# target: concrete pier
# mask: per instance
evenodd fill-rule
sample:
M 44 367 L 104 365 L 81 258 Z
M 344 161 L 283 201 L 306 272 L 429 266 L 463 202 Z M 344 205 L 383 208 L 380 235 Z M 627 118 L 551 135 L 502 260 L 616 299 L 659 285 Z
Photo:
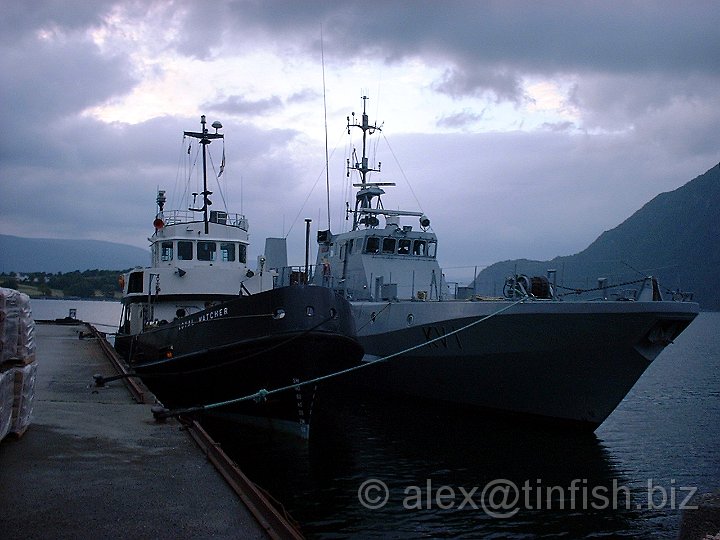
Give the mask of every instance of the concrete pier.
M 233 491 L 196 445 L 181 424 L 174 420 L 160 425 L 153 420 L 150 404 L 136 404 L 122 381 L 117 381 L 100 388 L 93 386 L 93 374 L 116 375 L 96 339 L 79 339 L 78 335 L 86 326 L 38 325 L 36 329 L 38 368 L 32 424 L 22 438 L 0 442 L 0 536 L 3 540 L 41 538 L 149 538 L 160 539 L 205 538 L 232 538 L 255 539 L 287 536 L 274 530 L 261 518 L 249 511 L 247 502 Z

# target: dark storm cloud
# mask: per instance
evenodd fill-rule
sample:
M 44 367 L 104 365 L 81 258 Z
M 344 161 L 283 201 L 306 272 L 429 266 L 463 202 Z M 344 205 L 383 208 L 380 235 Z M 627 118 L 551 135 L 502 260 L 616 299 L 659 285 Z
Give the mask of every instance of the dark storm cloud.
M 94 0 L 90 3 L 86 0 L 34 0 L 29 2 L 9 1 L 3 1 L 1 6 L 2 12 L 0 19 L 0 42 L 9 47 L 18 46 L 18 42 L 24 39 L 28 35 L 43 29 L 61 28 L 68 32 L 81 31 L 100 23 L 109 10 L 116 2 L 112 0 Z
M 127 93 L 136 82 L 127 59 L 119 55 L 104 55 L 90 39 L 82 25 L 97 24 L 105 7 L 103 3 L 91 3 L 95 9 L 82 9 L 85 3 L 41 2 L 8 4 L 9 11 L 1 17 L 6 35 L 12 35 L 12 44 L 6 44 L 0 57 L 0 73 L 4 73 L 0 92 L 0 114 L 6 129 L 14 135 L 4 138 L 0 146 L 0 159 L 5 165 L 15 161 L 39 165 L 62 162 L 64 147 L 73 142 L 73 132 L 63 133 L 56 123 L 75 117 L 88 107 L 101 104 L 110 97 Z
M 234 115 L 259 115 L 279 109 L 283 104 L 282 100 L 277 96 L 259 100 L 248 100 L 242 96 L 234 95 L 217 102 L 204 104 L 203 107 L 211 110 Z
M 432 86 L 435 90 L 455 98 L 474 95 L 479 96 L 488 91 L 494 93 L 496 102 L 504 101 L 519 102 L 523 99 L 522 85 L 519 73 L 502 70 L 482 68 L 477 69 L 463 69 L 453 68 L 445 71 L 441 79 Z
M 517 82 L 522 74 L 586 73 L 596 71 L 607 73 L 671 73 L 676 75 L 696 73 L 720 73 L 720 35 L 717 31 L 720 20 L 720 12 L 715 1 L 678 2 L 674 1 L 644 2 L 609 1 L 539 2 L 538 1 L 488 2 L 465 1 L 449 2 L 344 2 L 246 1 L 219 6 L 223 18 L 214 21 L 225 29 L 225 39 L 244 41 L 247 34 L 232 29 L 251 28 L 247 35 L 255 39 L 260 35 L 280 48 L 291 47 L 317 52 L 320 46 L 319 33 L 322 24 L 326 57 L 342 61 L 365 55 L 390 62 L 408 58 L 420 58 L 445 66 L 443 78 L 436 82 L 436 89 L 454 96 L 494 92 L 499 99 L 517 101 L 523 98 Z M 198 17 L 211 19 L 213 10 L 203 6 L 201 15 L 194 9 L 188 12 L 188 25 Z
M 484 110 L 479 113 L 475 113 L 467 109 L 454 114 L 443 116 L 436 121 L 436 125 L 439 127 L 454 128 L 461 128 L 465 126 L 469 126 L 474 124 L 483 118 L 485 111 Z

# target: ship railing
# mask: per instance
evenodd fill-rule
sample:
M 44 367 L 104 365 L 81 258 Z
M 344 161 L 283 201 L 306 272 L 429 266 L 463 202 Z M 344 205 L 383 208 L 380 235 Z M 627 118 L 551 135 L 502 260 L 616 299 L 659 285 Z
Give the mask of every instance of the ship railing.
M 308 267 L 307 275 L 304 266 L 285 266 L 287 267 L 273 268 L 270 270 L 275 270 L 277 274 L 274 277 L 274 286 L 278 287 L 302 284 L 310 284 L 313 282 L 314 268 L 313 266 Z
M 506 278 L 504 283 L 498 280 L 482 281 L 477 279 L 464 286 L 455 285 L 456 299 L 493 299 L 502 291 L 503 297 L 511 299 L 520 297 L 529 292 L 532 299 L 547 300 L 618 301 L 656 301 L 669 300 L 681 302 L 693 301 L 694 293 L 680 290 L 661 289 L 658 278 L 651 275 L 638 278 L 621 275 L 596 278 L 595 284 L 588 278 L 584 280 L 557 282 L 555 270 L 548 270 L 547 279 L 550 286 L 548 296 L 532 294 L 536 291 L 527 288 L 527 276 L 516 275 Z
M 246 231 L 248 230 L 248 221 L 244 215 L 236 213 L 230 213 L 222 211 L 210 211 L 209 222 L 236 227 Z M 166 225 L 172 225 L 189 223 L 201 221 L 201 219 L 197 212 L 189 210 L 171 210 L 163 213 L 162 219 Z

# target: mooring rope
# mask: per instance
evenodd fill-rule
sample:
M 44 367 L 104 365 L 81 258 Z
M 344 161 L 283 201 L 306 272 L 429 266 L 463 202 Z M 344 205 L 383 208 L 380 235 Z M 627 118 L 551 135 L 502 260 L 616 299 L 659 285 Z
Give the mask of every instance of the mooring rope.
M 317 384 L 321 382 L 381 363 L 408 353 L 444 339 L 448 337 L 459 333 L 488 320 L 528 300 L 531 296 L 524 297 L 490 314 L 471 322 L 464 326 L 422 343 L 374 360 L 336 372 L 271 390 L 261 389 L 252 394 L 237 398 L 199 406 L 165 411 L 159 411 L 155 413 L 156 418 L 166 418 L 186 414 L 210 410 L 252 400 L 258 402 L 264 401 L 269 396 L 313 384 Z
M 388 302 L 385 306 L 376 313 L 371 314 L 367 321 L 359 328 L 357 328 L 357 332 L 358 332 L 364 328 L 369 324 L 374 321 L 377 317 L 381 313 L 391 305 L 392 305 L 392 302 Z

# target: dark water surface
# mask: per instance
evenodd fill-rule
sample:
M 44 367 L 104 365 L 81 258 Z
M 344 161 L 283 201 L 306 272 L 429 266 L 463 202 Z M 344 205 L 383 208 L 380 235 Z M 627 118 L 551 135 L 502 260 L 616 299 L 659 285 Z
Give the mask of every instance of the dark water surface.
M 594 434 L 567 433 L 537 425 L 519 425 L 446 407 L 348 394 L 330 415 L 322 407 L 316 410 L 311 439 L 305 443 L 281 434 L 210 420 L 205 424 L 250 478 L 270 492 L 300 522 L 303 533 L 310 538 L 418 538 L 488 538 L 581 537 L 676 538 L 683 504 L 694 491 L 701 493 L 720 490 L 720 313 L 703 313 L 653 364 L 614 413 Z

